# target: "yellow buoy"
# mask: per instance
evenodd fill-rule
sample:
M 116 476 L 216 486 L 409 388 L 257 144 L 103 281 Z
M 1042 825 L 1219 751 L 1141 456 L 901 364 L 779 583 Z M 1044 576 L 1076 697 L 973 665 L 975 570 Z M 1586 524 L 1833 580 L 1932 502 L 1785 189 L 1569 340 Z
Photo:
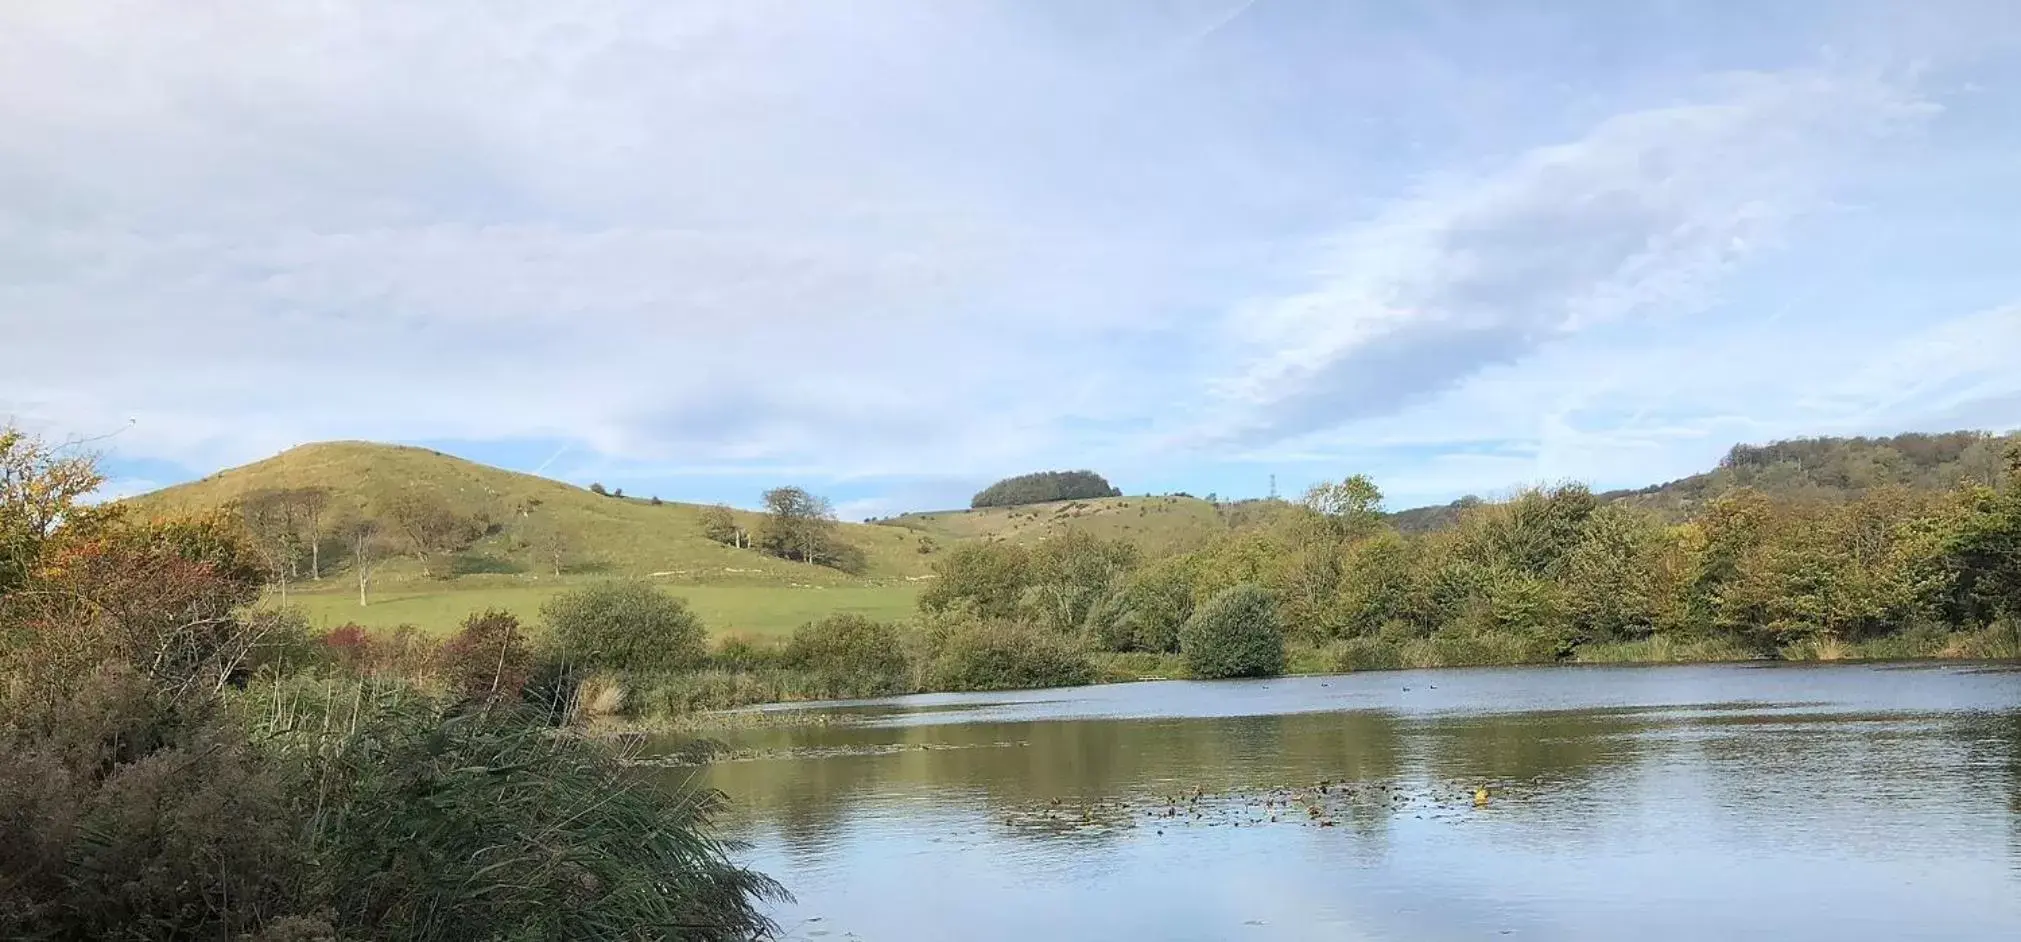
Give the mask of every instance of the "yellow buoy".
M 1476 806 L 1483 806 L 1488 803 L 1490 795 L 1489 789 L 1485 787 L 1477 787 L 1474 792 L 1474 796 L 1473 801 Z

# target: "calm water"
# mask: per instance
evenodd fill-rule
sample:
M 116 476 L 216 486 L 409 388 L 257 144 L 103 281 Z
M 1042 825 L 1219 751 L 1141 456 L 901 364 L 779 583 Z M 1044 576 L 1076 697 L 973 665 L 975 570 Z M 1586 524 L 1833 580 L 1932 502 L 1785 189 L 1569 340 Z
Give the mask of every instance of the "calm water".
M 797 894 L 776 912 L 788 938 L 841 940 L 1398 939 L 1678 940 L 2021 939 L 2021 672 L 1980 667 L 1719 667 L 1435 671 L 1221 683 L 1155 683 L 1001 695 L 926 696 L 820 708 L 831 724 L 751 730 L 726 737 L 733 755 L 699 773 L 737 802 L 727 828 L 751 844 L 747 859 Z

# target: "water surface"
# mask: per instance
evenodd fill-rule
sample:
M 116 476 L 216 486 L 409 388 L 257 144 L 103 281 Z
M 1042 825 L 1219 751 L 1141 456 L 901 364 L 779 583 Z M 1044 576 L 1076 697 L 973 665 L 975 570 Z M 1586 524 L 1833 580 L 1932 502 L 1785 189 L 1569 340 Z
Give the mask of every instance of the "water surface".
M 726 828 L 749 844 L 748 862 L 781 880 L 798 898 L 775 913 L 789 938 L 888 940 L 1382 940 L 2021 939 L 2021 672 L 1985 667 L 1697 667 L 1421 671 L 1247 682 L 1136 684 L 1010 694 L 924 696 L 813 708 L 826 723 L 727 733 L 730 755 L 699 773 L 736 802 Z

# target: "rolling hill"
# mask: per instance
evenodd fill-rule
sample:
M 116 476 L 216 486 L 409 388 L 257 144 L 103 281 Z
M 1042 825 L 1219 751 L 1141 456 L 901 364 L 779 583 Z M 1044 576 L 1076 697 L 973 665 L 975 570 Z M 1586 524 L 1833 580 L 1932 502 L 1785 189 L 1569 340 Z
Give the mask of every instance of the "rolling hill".
M 264 489 L 318 487 L 330 489 L 333 514 L 373 512 L 404 491 L 429 491 L 460 515 L 488 521 L 493 530 L 457 557 L 461 574 L 538 575 L 543 568 L 523 536 L 539 516 L 563 532 L 575 572 L 658 576 L 699 584 L 854 585 L 900 580 L 929 571 L 918 535 L 900 528 L 838 523 L 842 538 L 864 550 L 868 566 L 859 576 L 785 560 L 712 542 L 701 532 L 702 505 L 602 496 L 559 481 L 496 468 L 423 448 L 356 442 L 332 442 L 299 446 L 275 457 L 131 499 L 129 503 L 145 513 L 212 509 Z M 738 522 L 755 528 L 761 515 L 737 510 Z
M 1844 500 L 1878 487 L 1903 487 L 1922 490 L 1947 489 L 1967 480 L 1989 483 L 1998 481 L 2005 450 L 2021 440 L 2021 433 L 1997 434 L 1975 430 L 1940 433 L 1907 433 L 1890 437 L 1811 437 L 1732 447 L 1714 469 L 1641 489 L 1606 491 L 1597 496 L 1680 519 L 1701 503 L 1735 488 L 1750 487 L 1780 498 L 1800 500 Z M 1425 532 L 1453 525 L 1468 499 L 1447 504 L 1413 508 L 1390 514 L 1390 522 L 1405 533 Z
M 1178 496 L 1131 497 L 1125 496 L 964 510 L 911 513 L 883 520 L 880 525 L 917 531 L 943 544 L 966 540 L 983 539 L 1031 543 L 1071 528 L 1104 538 L 1128 540 L 1149 556 L 1196 550 L 1231 527 L 1220 506 L 1202 499 Z
M 445 632 L 472 611 L 496 606 L 532 619 L 545 598 L 568 586 L 616 575 L 648 577 L 682 595 L 719 632 L 778 633 L 835 610 L 895 618 L 908 612 L 933 559 L 933 544 L 914 531 L 896 527 L 838 523 L 840 537 L 863 550 L 866 566 L 856 575 L 711 542 L 701 530 L 702 505 L 602 496 L 559 481 L 492 467 L 427 449 L 360 442 L 306 444 L 268 459 L 124 501 L 140 513 L 152 515 L 211 510 L 273 488 L 326 488 L 331 496 L 328 519 L 379 513 L 398 495 L 424 491 L 461 516 L 485 521 L 484 534 L 452 558 L 450 574 L 424 575 L 414 560 L 392 559 L 373 579 L 368 604 L 361 606 L 340 540 L 325 539 L 326 579 L 295 581 L 289 598 L 321 626 L 353 621 L 375 628 L 410 623 Z M 560 577 L 535 550 L 528 535 L 538 524 L 559 531 L 567 548 Z M 761 515 L 736 510 L 739 524 L 755 528 Z

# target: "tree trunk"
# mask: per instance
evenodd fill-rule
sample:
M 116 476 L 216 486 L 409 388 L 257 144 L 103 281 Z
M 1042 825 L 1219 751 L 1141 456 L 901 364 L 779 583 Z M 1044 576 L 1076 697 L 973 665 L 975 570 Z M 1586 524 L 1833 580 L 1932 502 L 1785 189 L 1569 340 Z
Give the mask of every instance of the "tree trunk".
M 320 581 L 320 564 L 319 560 L 320 542 L 320 538 L 312 537 L 311 542 L 312 572 L 312 579 L 316 581 Z

